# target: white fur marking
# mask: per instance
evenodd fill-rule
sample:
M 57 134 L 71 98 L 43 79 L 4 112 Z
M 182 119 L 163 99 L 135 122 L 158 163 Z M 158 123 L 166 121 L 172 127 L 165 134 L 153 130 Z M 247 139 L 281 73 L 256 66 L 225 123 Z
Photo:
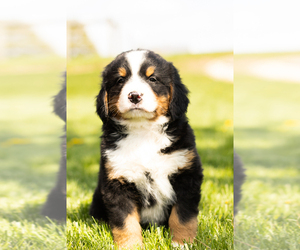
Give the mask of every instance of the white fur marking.
M 132 122 L 126 121 L 128 130 L 128 136 L 118 142 L 116 150 L 106 150 L 105 153 L 108 158 L 109 165 L 112 169 L 113 178 L 124 177 L 130 182 L 134 182 L 139 190 L 144 194 L 146 201 L 150 194 L 154 196 L 156 204 L 152 207 L 142 209 L 141 214 L 141 223 L 155 222 L 157 223 L 162 222 L 165 218 L 165 208 L 169 205 L 175 204 L 175 194 L 168 177 L 172 174 L 178 172 L 178 168 L 184 167 L 188 163 L 187 154 L 188 150 L 179 150 L 169 154 L 162 154 L 159 150 L 171 145 L 171 140 L 162 129 L 162 124 L 166 123 L 168 118 L 164 117 L 154 122 L 143 121 L 137 122 Z M 148 179 L 145 175 L 145 172 L 149 172 L 153 182 L 150 183 Z
M 127 53 L 126 52 L 126 57 L 128 62 L 130 66 L 132 75 L 137 75 L 140 69 L 141 65 L 144 61 L 145 59 L 145 55 L 146 51 L 140 50 L 136 50 L 138 51 L 131 51 Z

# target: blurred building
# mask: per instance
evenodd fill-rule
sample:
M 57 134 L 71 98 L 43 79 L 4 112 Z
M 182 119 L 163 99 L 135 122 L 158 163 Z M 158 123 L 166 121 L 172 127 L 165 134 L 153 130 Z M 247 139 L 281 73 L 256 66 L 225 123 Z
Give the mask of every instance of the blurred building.
M 120 26 L 117 22 L 112 19 L 96 19 L 92 20 L 88 20 L 83 23 L 76 21 L 72 21 L 68 22 L 68 57 L 75 57 L 79 55 L 88 55 L 96 53 L 103 57 L 114 56 L 120 53 L 124 50 L 124 37 L 121 31 Z
M 31 26 L 31 25 L 19 22 L 8 21 L 4 22 L 0 22 L 0 35 L 1 33 L 0 42 L 0 59 L 5 58 L 10 58 L 22 56 L 27 55 L 48 55 L 53 53 L 53 50 L 44 42 L 36 35 Z

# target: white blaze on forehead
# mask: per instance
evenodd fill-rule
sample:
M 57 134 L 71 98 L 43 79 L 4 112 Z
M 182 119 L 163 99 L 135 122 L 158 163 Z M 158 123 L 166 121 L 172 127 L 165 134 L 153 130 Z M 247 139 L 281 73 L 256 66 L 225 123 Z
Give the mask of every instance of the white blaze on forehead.
M 135 110 L 134 112 L 127 113 L 126 118 L 130 118 L 132 116 L 144 117 L 149 119 L 154 117 L 152 113 L 156 110 L 157 106 L 157 98 L 149 84 L 139 75 L 140 70 L 143 63 L 146 59 L 145 54 L 146 56 L 146 51 L 131 51 L 126 54 L 126 58 L 128 62 L 131 71 L 131 75 L 127 82 L 122 89 L 119 100 L 119 109 L 121 113 L 125 113 L 129 111 L 133 108 L 139 108 L 143 111 L 139 111 Z M 143 100 L 137 104 L 131 103 L 128 98 L 129 93 L 134 92 L 134 91 L 140 94 Z M 142 112 L 145 111 L 149 113 Z
M 145 55 L 146 51 L 131 51 L 126 54 L 126 56 L 127 60 L 131 69 L 132 76 L 133 75 L 137 75 L 141 67 L 141 66 L 145 59 Z

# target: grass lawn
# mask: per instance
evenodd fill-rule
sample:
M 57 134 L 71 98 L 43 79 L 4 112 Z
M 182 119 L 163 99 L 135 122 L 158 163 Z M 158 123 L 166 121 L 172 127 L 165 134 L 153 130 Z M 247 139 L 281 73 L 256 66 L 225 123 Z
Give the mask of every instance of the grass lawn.
M 271 81 L 240 73 L 235 70 L 234 92 L 235 100 L 234 105 L 235 115 L 234 140 L 236 151 L 241 157 L 247 171 L 247 179 L 243 186 L 243 197 L 241 201 L 235 223 L 235 249 L 299 249 L 300 243 L 300 166 L 299 161 L 300 149 L 299 145 L 300 141 L 300 103 L 299 99 L 300 85 L 281 81 Z M 267 58 L 276 58 L 276 55 L 266 55 L 256 56 L 235 56 L 235 65 L 248 60 L 259 60 Z
M 51 221 L 39 214 L 49 192 L 56 183 L 56 173 L 59 167 L 60 151 L 60 138 L 63 124 L 52 112 L 51 102 L 54 95 L 59 91 L 61 79 L 59 75 L 64 66 L 64 60 L 59 58 L 19 58 L 4 62 L 0 61 L 1 72 L 0 77 L 0 105 L 1 109 L 0 116 L 0 219 L 0 249 L 63 249 L 65 245 L 65 226 Z
M 188 116 L 196 136 L 197 148 L 202 160 L 205 175 L 202 187 L 202 198 L 199 206 L 200 212 L 198 216 L 199 224 L 197 237 L 193 245 L 187 249 L 233 249 L 233 129 L 232 125 L 233 113 L 233 85 L 225 82 L 217 81 L 206 76 L 200 69 L 205 61 L 225 55 L 221 54 L 214 55 L 181 55 L 167 58 L 167 60 L 172 61 L 179 70 L 184 83 L 188 86 L 190 93 L 190 99 L 191 103 L 188 110 Z M 92 219 L 88 213 L 93 193 L 97 183 L 97 175 L 99 170 L 101 123 L 95 112 L 95 97 L 98 93 L 100 86 L 100 80 L 99 76 L 104 67 L 111 59 L 92 58 L 88 59 L 79 58 L 68 61 L 67 92 L 67 188 L 67 249 L 111 249 L 114 244 L 109 227 L 105 224 L 100 224 Z M 171 249 L 171 236 L 168 229 L 153 226 L 148 230 L 143 231 L 145 249 Z
M 212 54 L 208 55 L 179 55 L 167 58 L 179 69 L 183 82 L 189 87 L 191 103 L 188 110 L 188 116 L 196 136 L 197 148 L 202 160 L 205 178 L 202 187 L 202 197 L 199 207 L 199 229 L 195 243 L 185 249 L 299 249 L 300 241 L 300 167 L 299 163 L 300 147 L 300 103 L 299 99 L 300 85 L 277 81 L 269 81 L 235 71 L 234 102 L 235 116 L 234 145 L 247 170 L 247 179 L 243 186 L 243 194 L 233 232 L 233 126 L 233 85 L 210 78 L 202 71 L 202 65 L 209 60 L 224 56 L 224 54 Z M 4 62 L 0 61 L 1 72 L 0 77 L 0 174 L 0 249 L 84 249 L 111 249 L 114 245 L 110 229 L 106 224 L 100 224 L 92 219 L 88 213 L 99 170 L 101 123 L 95 112 L 95 97 L 99 91 L 100 73 L 105 65 L 112 60 L 95 57 L 90 59 L 80 58 L 68 61 L 67 116 L 67 211 L 68 215 L 66 229 L 64 225 L 48 220 L 40 215 L 40 210 L 46 199 L 48 193 L 55 184 L 60 156 L 60 140 L 63 124 L 52 112 L 51 99 L 59 90 L 60 79 L 59 74 L 65 68 L 65 60 L 57 58 L 37 59 L 22 58 Z M 168 229 L 153 226 L 148 230 L 143 231 L 145 249 L 171 249 L 171 236 Z M 237 56 L 234 63 L 239 64 L 239 60 L 247 60 L 249 56 Z M 259 60 L 273 55 L 261 55 L 250 60 Z

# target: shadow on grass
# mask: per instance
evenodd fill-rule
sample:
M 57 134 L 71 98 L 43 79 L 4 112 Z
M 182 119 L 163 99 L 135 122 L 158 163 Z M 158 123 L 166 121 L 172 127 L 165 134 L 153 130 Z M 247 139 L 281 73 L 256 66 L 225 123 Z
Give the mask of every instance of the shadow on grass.
M 267 168 L 274 169 L 281 169 L 287 167 L 292 167 L 300 170 L 299 160 L 300 150 L 300 138 L 299 133 L 295 133 L 288 131 L 272 131 L 268 129 L 262 128 L 249 128 L 247 129 L 235 129 L 235 139 L 237 146 L 237 151 L 240 155 L 245 165 L 254 165 L 261 166 Z
M 222 131 L 219 129 L 214 127 L 210 128 L 200 128 L 196 127 L 198 128 L 193 128 L 196 138 L 196 142 L 197 150 L 200 156 L 203 166 L 211 166 L 215 168 L 226 168 L 228 167 L 233 168 L 233 138 L 232 131 Z
M 77 145 L 67 149 L 68 154 L 67 161 L 67 182 L 71 182 L 73 181 L 77 183 L 79 188 L 83 190 L 94 190 L 97 184 L 98 174 L 99 170 L 99 166 L 100 154 L 99 145 L 93 144 L 86 144 L 84 145 Z
M 226 185 L 233 185 L 233 171 L 222 172 L 222 174 L 218 175 L 217 175 L 215 171 L 211 173 L 206 173 L 204 168 L 204 181 L 202 182 L 210 182 L 217 186 L 221 187 L 221 189 Z M 227 172 L 227 176 L 226 174 Z
M 3 183 L 5 188 L 10 187 L 10 191 L 16 188 L 25 193 L 31 193 L 34 191 L 46 190 L 51 189 L 55 182 L 55 171 L 57 171 L 59 167 L 60 148 L 59 141 L 59 134 L 40 136 L 25 137 L 20 134 L 14 134 L 6 133 L 5 135 L 1 135 L 0 140 L 0 164 L 1 166 L 0 183 Z
M 80 221 L 78 220 L 84 221 L 89 225 L 94 224 L 94 220 L 92 218 L 89 214 L 90 203 L 88 202 L 81 202 L 79 206 L 73 209 L 68 209 L 67 214 L 67 218 L 72 221 Z
M 42 215 L 41 214 L 41 210 L 44 204 L 42 203 L 25 203 L 24 206 L 16 208 L 11 209 L 1 210 L 1 217 L 6 220 L 10 222 L 17 221 L 24 221 L 33 223 L 37 225 L 43 226 L 50 223 L 50 221 L 51 221 L 56 224 L 60 224 L 60 225 L 64 224 L 64 221 L 50 220 L 46 217 Z

